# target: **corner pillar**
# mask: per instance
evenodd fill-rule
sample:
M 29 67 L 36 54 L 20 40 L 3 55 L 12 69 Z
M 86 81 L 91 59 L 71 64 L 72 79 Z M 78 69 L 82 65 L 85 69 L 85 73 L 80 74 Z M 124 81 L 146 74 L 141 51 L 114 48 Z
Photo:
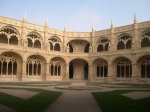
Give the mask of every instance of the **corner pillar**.
M 137 63 L 133 63 L 132 66 L 132 77 L 131 82 L 134 83 L 138 83 L 139 76 L 138 75 L 138 68 Z
M 89 75 L 88 79 L 91 81 L 94 81 L 94 77 L 92 64 L 90 64 L 89 67 Z
M 114 75 L 115 77 L 114 72 L 115 74 L 114 70 L 116 70 L 112 64 L 111 64 L 109 65 L 108 66 L 108 75 L 107 82 L 114 82 L 115 78 Z

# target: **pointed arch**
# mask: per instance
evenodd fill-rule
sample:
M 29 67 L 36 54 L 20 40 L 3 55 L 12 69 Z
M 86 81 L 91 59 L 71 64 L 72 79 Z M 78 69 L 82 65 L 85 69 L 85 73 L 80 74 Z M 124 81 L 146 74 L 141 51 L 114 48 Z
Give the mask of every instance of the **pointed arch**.
M 126 49 L 131 49 L 132 47 L 132 42 L 133 38 L 130 34 L 124 33 L 120 35 L 117 37 L 117 50 Z
M 145 30 L 144 30 L 141 35 L 141 47 L 150 47 L 150 28 Z
M 9 26 L 4 26 L 6 27 L 2 27 L 0 30 L 0 43 L 10 44 L 17 45 L 18 45 L 18 41 L 20 38 L 19 39 L 20 35 L 17 29 L 13 27 Z
M 53 36 L 49 38 L 48 37 L 48 42 L 50 46 L 50 50 L 56 51 L 60 51 L 61 49 L 62 42 L 61 41 L 57 36 Z
M 104 37 L 102 38 L 100 38 L 97 42 L 97 52 L 106 51 L 108 51 L 108 46 L 110 42 L 110 40 L 108 38 Z
M 27 37 L 28 47 L 37 48 L 42 48 L 42 44 L 43 42 L 42 37 L 39 33 L 35 32 L 31 32 L 29 33 L 28 33 Z

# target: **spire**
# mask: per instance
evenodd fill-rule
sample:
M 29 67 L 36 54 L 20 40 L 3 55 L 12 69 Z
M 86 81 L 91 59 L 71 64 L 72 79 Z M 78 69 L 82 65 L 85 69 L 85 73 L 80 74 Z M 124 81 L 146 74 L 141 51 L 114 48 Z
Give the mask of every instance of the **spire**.
M 92 26 L 92 32 L 95 32 L 95 29 L 93 23 Z
M 112 18 L 111 21 L 111 28 L 114 28 L 114 23 Z
M 46 17 L 45 26 L 48 26 L 48 19 Z
M 134 23 L 137 23 L 137 20 L 135 12 L 134 15 Z
M 26 21 L 26 9 L 24 13 L 23 21 Z
M 66 29 L 66 25 L 64 25 L 64 31 L 68 30 Z

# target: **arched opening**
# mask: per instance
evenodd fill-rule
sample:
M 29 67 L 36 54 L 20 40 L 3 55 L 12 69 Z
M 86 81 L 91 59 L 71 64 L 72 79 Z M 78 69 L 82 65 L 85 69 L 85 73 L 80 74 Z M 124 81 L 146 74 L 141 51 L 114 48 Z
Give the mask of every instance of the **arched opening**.
M 88 63 L 86 63 L 84 67 L 84 79 L 88 79 Z
M 30 77 L 30 80 L 39 80 L 37 81 L 46 80 L 44 79 L 45 77 L 45 73 L 46 69 L 45 64 L 46 61 L 44 57 L 40 55 L 32 55 L 27 58 L 27 61 L 26 66 L 27 64 L 26 71 L 26 75 Z M 36 75 L 37 78 L 35 78 Z
M 0 35 L 0 43 L 3 43 L 8 44 L 8 39 L 6 35 L 2 33 Z
M 73 64 L 71 62 L 69 65 L 69 78 L 72 79 L 73 79 L 74 71 Z
M 73 53 L 73 47 L 70 43 L 69 45 L 69 52 L 72 53 Z
M 143 78 L 150 78 L 150 55 L 146 55 L 148 56 L 144 56 L 139 59 L 138 64 L 140 71 L 139 69 L 140 75 L 140 77 Z
M 0 66 L 1 70 L 0 68 L 0 74 L 3 75 L 17 75 L 17 58 L 10 56 L 6 55 L 2 55 L 1 57 L 0 55 Z
M 50 43 L 50 50 L 53 50 L 53 45 L 54 44 Z
M 76 59 L 72 60 L 69 64 L 70 65 L 69 68 L 69 73 L 70 79 L 79 80 L 89 79 L 88 78 L 88 64 L 85 60 L 81 59 Z
M 13 36 L 9 39 L 9 44 L 18 45 L 18 41 L 17 37 Z
M 90 44 L 88 41 L 84 40 L 76 39 L 78 40 L 72 40 L 66 44 L 68 45 L 69 44 L 70 53 L 71 52 L 78 53 L 82 53 L 80 52 L 84 53 L 88 53 L 89 52 L 89 48 Z
M 126 49 L 131 49 L 132 45 L 132 37 L 128 34 L 123 34 L 118 38 L 117 49 L 117 50 Z
M 108 51 L 109 40 L 107 38 L 103 38 L 99 40 L 97 46 L 97 52 L 106 51 Z
M 4 43 L 9 44 L 18 45 L 18 39 L 16 38 L 19 38 L 19 34 L 17 30 L 15 28 L 8 26 L 4 27 L 0 30 L 0 43 Z
M 150 29 L 145 31 L 144 32 L 142 36 L 141 47 L 150 47 Z
M 33 47 L 33 45 L 32 40 L 28 38 L 27 40 L 28 42 L 28 47 Z
M 65 67 L 66 64 L 64 59 L 59 57 L 55 57 L 51 59 L 49 67 L 50 68 L 49 71 L 50 75 L 52 79 L 61 79 L 65 77 L 65 76 L 66 70 L 65 72 L 66 67 L 65 69 L 66 65 Z
M 116 74 L 117 78 L 131 78 L 132 74 L 132 64 L 130 60 L 126 58 L 122 57 L 118 58 L 117 58 L 115 62 L 116 66 Z
M 38 40 L 34 42 L 34 48 L 41 48 L 41 44 L 39 40 Z
M 97 50 L 97 52 L 103 51 L 103 46 L 102 45 L 98 45 Z
M 60 47 L 59 43 L 56 43 L 54 47 L 54 51 L 60 51 Z
M 119 42 L 118 42 L 117 46 L 117 50 L 124 49 L 125 49 L 125 46 L 123 42 L 121 41 Z
M 28 47 L 39 48 L 41 48 L 42 42 L 41 36 L 37 33 L 36 32 L 32 32 L 27 35 Z
M 99 58 L 100 59 L 96 59 L 94 62 L 94 68 L 95 66 L 94 70 L 95 69 L 94 71 L 96 71 L 95 76 L 98 78 L 103 78 L 107 77 L 108 73 L 108 62 L 106 60 Z
M 56 37 L 52 37 L 48 39 L 50 46 L 50 50 L 56 51 L 60 51 L 61 50 L 60 45 L 61 47 L 61 43 L 60 40 Z
M 144 38 L 143 40 L 142 38 L 141 47 L 150 47 L 150 40 L 148 38 Z
M 89 53 L 89 48 L 90 44 L 88 43 L 85 47 L 84 51 L 85 53 Z

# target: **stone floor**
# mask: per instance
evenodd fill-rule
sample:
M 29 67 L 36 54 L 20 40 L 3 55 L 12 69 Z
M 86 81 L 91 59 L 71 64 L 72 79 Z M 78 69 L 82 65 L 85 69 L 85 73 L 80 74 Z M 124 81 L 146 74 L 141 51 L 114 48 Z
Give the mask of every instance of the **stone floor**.
M 24 99 L 28 99 L 39 93 L 40 92 L 36 92 L 24 90 L 10 89 L 0 89 L 0 92 L 4 93 L 17 97 Z
M 122 95 L 132 99 L 135 100 L 145 98 L 150 97 L 150 92 L 144 92 L 134 91 L 136 92 L 131 92 L 124 94 L 122 94 Z

